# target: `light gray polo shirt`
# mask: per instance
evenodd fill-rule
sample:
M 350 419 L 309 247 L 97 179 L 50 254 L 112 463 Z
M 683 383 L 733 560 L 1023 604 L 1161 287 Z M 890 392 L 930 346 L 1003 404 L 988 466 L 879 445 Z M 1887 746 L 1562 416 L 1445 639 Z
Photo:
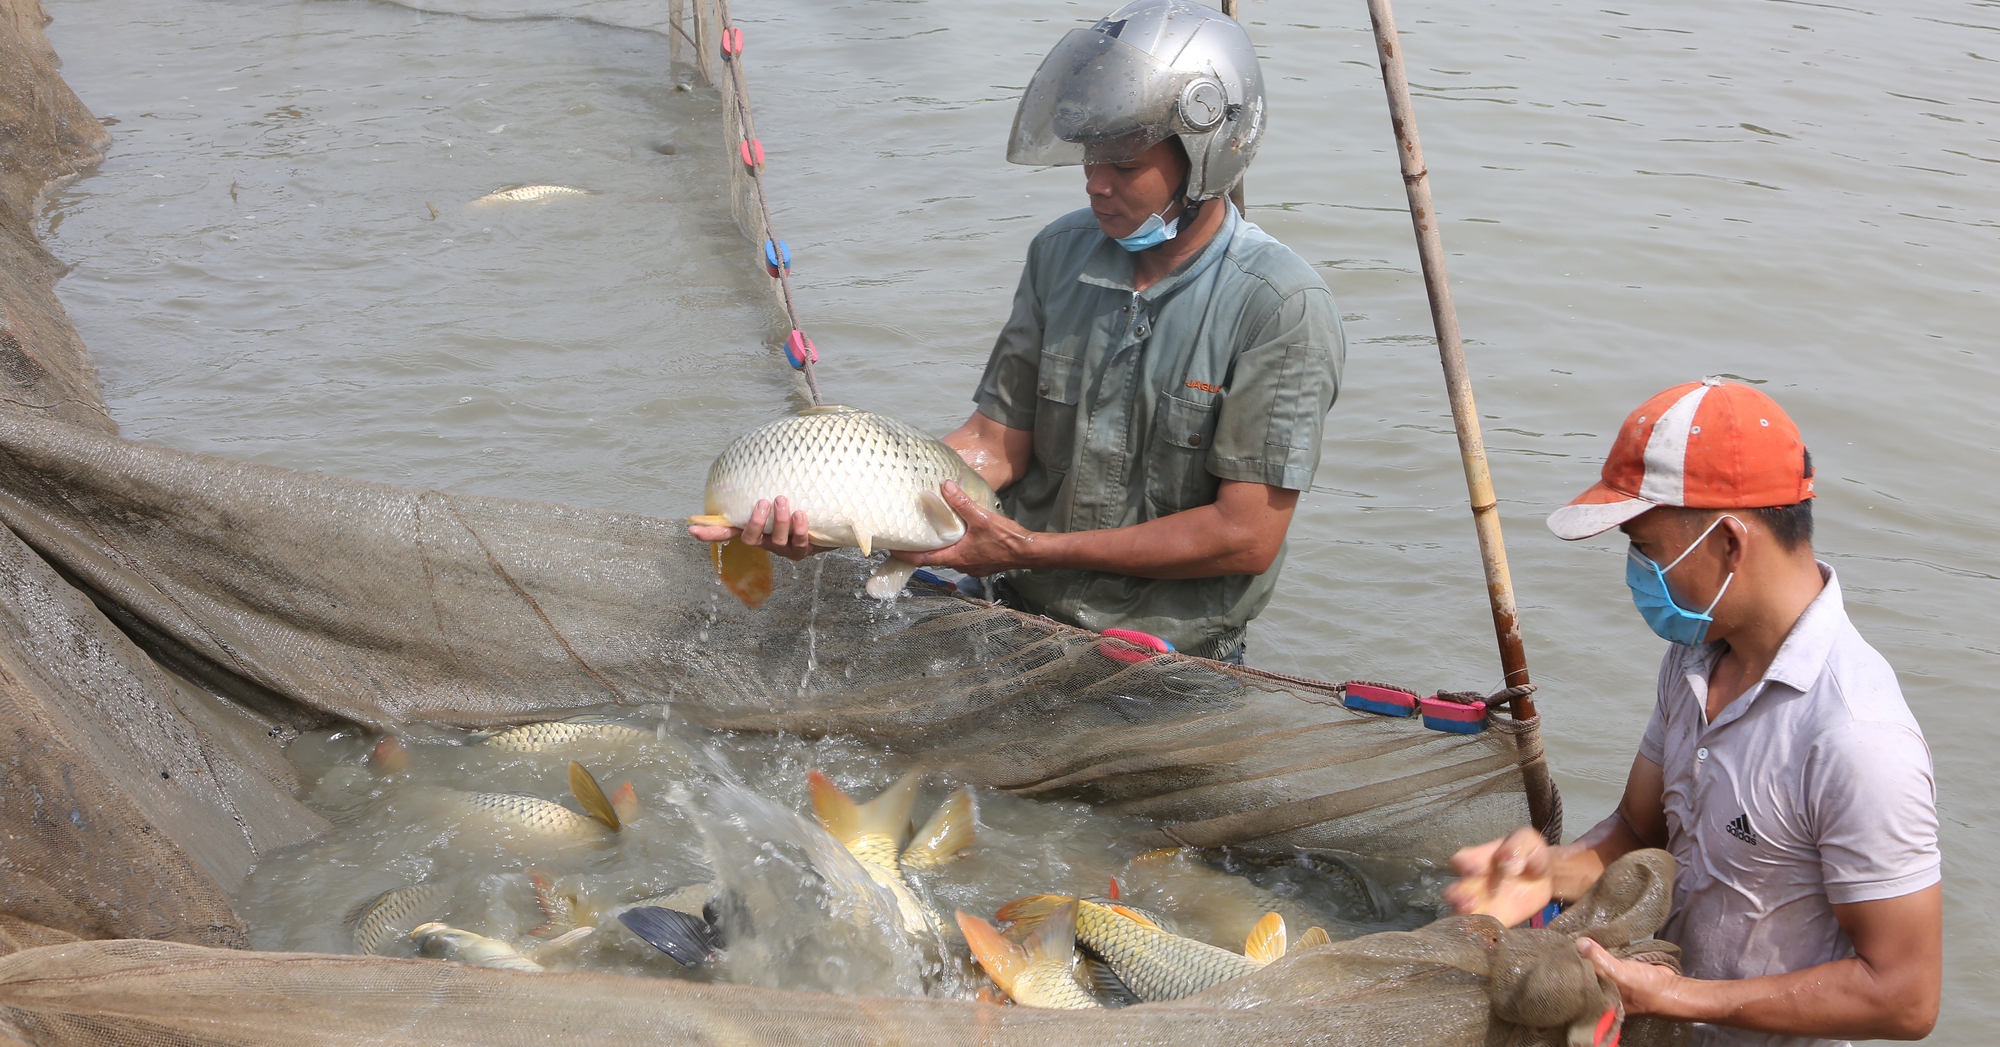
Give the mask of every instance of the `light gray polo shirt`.
M 1319 462 L 1323 421 L 1337 394 L 1345 347 L 1338 311 L 1323 281 L 1305 261 L 1229 208 L 1225 224 L 1201 252 L 1163 280 L 1135 293 L 1132 255 L 1105 236 L 1088 208 L 1057 219 L 1032 240 L 1010 318 L 998 337 L 975 397 L 980 413 L 1006 426 L 1033 431 L 1033 453 L 1025 474 L 1000 495 L 1008 517 L 1033 530 L 1067 532 L 1128 526 L 1215 502 L 1220 480 L 1242 480 L 1305 491 Z M 1162 636 L 1187 653 L 1216 657 L 1235 649 L 1248 622 L 1267 605 L 1283 562 L 1283 552 L 1264 574 L 1163 581 L 1089 571 L 1016 571 L 1006 580 L 1032 611 L 1094 630 L 1122 626 Z
M 1707 681 L 1723 645 L 1673 646 L 1662 663 L 1656 707 L 1638 754 L 1662 766 L 1669 845 L 1677 864 L 1674 907 L 1659 937 L 1681 945 L 1685 974 L 1702 979 L 1742 979 L 1793 971 L 1852 956 L 1852 944 L 1835 919 L 1830 905 L 1896 898 L 1940 882 L 1937 814 L 1930 753 L 1889 664 L 1863 640 L 1847 618 L 1836 574 L 1822 562 L 1825 587 L 1795 624 L 1763 679 L 1706 723 Z M 1760 1047 L 1827 1047 L 1839 1041 L 1767 1035 L 1714 1026 L 1697 1026 L 1696 1045 L 1756 1045 Z

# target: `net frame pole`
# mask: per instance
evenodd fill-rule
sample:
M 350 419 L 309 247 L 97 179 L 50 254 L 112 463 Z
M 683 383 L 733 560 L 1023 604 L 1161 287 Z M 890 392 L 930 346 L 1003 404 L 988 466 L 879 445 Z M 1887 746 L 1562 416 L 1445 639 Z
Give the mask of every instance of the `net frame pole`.
M 1531 683 L 1489 466 L 1464 355 L 1461 334 L 1449 286 L 1445 257 L 1390 0 L 1367 0 L 1404 181 L 1475 524 L 1504 679 L 1503 688 L 1517 687 Z M 1510 700 L 1510 715 L 1517 721 L 1537 716 L 1531 697 L 1522 694 Z

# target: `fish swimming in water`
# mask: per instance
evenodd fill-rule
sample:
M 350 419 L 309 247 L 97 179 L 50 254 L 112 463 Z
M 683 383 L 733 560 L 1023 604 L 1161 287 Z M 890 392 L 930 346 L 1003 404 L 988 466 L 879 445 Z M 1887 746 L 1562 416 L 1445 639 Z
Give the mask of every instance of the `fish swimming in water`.
M 1132 857 L 1119 881 L 1123 887 L 1121 898 L 1127 905 L 1145 904 L 1154 910 L 1172 912 L 1183 916 L 1187 926 L 1173 931 L 1212 941 L 1231 942 L 1242 940 L 1269 912 L 1278 912 L 1291 927 L 1310 927 L 1324 918 L 1293 900 L 1260 886 L 1246 877 L 1217 868 L 1204 859 L 1200 851 L 1188 848 L 1162 848 Z
M 976 960 L 999 987 L 1021 1005 L 1065 1009 L 1091 1009 L 1103 1006 L 1078 981 L 1073 969 L 1076 962 L 1075 935 L 1078 902 L 1072 901 L 1058 908 L 1030 935 L 1024 946 L 1005 939 L 991 924 L 960 911 L 954 915 Z
M 603 917 L 612 917 L 643 940 L 687 968 L 696 966 L 713 957 L 722 944 L 721 935 L 711 914 L 715 884 L 707 881 L 691 884 L 673 892 L 614 906 L 603 906 L 585 892 L 569 885 L 559 884 L 547 873 L 532 866 L 524 870 L 532 886 L 545 922 L 528 932 L 530 936 L 556 938 L 580 928 L 600 926 Z
M 353 925 L 352 942 L 357 953 L 382 956 L 390 942 L 405 938 L 414 927 L 435 917 L 449 897 L 449 891 L 443 884 L 420 883 L 387 890 L 363 902 L 348 913 L 343 921 Z
M 433 921 L 414 928 L 408 935 L 423 956 L 445 959 L 473 966 L 533 972 L 545 972 L 547 967 L 507 942 Z M 562 938 L 544 944 L 536 953 L 541 955 L 558 950 L 588 935 L 591 929 L 579 928 Z
M 704 515 L 689 518 L 698 525 L 744 527 L 758 501 L 786 496 L 794 510 L 807 513 L 813 543 L 829 547 L 857 547 L 865 557 L 875 550 L 932 551 L 952 544 L 965 534 L 965 525 L 939 493 L 944 482 L 955 480 L 975 503 L 997 512 L 999 501 L 985 481 L 950 447 L 911 426 L 886 416 L 829 404 L 766 424 L 737 439 L 714 461 L 707 479 Z M 716 547 L 718 572 L 729 589 L 751 607 L 760 606 L 771 590 L 769 553 L 761 547 L 743 545 L 739 539 Z M 877 567 L 865 585 L 870 596 L 892 599 L 917 568 L 893 557 Z
M 653 741 L 657 737 L 655 732 L 620 723 L 601 716 L 585 715 L 554 721 L 526 724 L 502 730 L 484 738 L 480 744 L 488 748 L 506 751 L 538 753 L 590 742 L 621 744 Z
M 529 184 L 508 187 L 492 192 L 471 202 L 476 206 L 488 206 L 513 203 L 537 203 L 559 198 L 598 195 L 597 191 L 593 190 L 546 184 Z
M 519 830 L 532 837 L 556 841 L 597 842 L 620 830 L 624 821 L 637 813 L 637 801 L 629 782 L 620 787 L 616 801 L 605 795 L 593 776 L 579 762 L 571 761 L 569 776 L 572 793 L 587 813 L 579 813 L 557 803 L 531 795 L 510 793 L 458 793 L 452 798 L 464 814 L 489 819 L 509 829 Z
M 940 928 L 936 915 L 914 895 L 903 876 L 904 869 L 933 870 L 957 856 L 972 840 L 977 811 L 971 790 L 962 787 L 950 794 L 913 838 L 909 837 L 909 817 L 921 775 L 913 770 L 865 805 L 858 804 L 821 772 L 815 769 L 807 775 L 812 803 L 821 825 L 852 854 L 873 881 L 891 892 L 904 930 L 913 935 L 934 937 Z
M 1260 969 L 1286 953 L 1286 930 L 1282 916 L 1269 912 L 1246 939 L 1245 953 L 1240 955 L 1204 942 L 1167 933 L 1126 911 L 1058 895 L 1034 895 L 1011 902 L 999 910 L 996 918 L 1036 929 L 1066 906 L 1075 904 L 1075 939 L 1103 960 L 1141 1002 L 1181 999 Z

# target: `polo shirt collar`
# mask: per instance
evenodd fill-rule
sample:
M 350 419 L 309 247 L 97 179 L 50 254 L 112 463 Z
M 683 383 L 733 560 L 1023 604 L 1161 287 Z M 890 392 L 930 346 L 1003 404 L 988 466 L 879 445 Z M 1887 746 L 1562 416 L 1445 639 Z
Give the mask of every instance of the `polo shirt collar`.
M 1825 585 L 1795 623 L 1761 680 L 1723 710 L 1710 726 L 1711 730 L 1743 717 L 1771 683 L 1781 684 L 1803 693 L 1810 690 L 1822 674 L 1840 629 L 1847 621 L 1840 586 L 1832 566 L 1816 560 Z M 1688 652 L 1687 670 L 1697 700 L 1706 703 L 1708 678 L 1723 649 L 1719 641 Z
M 1242 222 L 1234 205 L 1225 197 L 1218 200 L 1226 207 L 1225 220 L 1208 245 L 1191 260 L 1138 294 L 1151 301 L 1163 297 L 1215 264 L 1227 251 Z M 1125 251 L 1110 236 L 1104 236 L 1085 263 L 1078 277 L 1079 282 L 1105 287 L 1133 294 L 1134 274 L 1133 253 Z

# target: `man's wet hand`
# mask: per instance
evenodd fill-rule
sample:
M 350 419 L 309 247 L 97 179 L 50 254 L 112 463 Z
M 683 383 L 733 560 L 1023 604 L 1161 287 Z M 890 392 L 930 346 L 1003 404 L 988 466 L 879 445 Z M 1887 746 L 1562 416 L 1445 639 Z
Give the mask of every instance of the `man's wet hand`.
M 708 542 L 723 542 L 739 537 L 745 545 L 764 548 L 774 554 L 798 561 L 828 548 L 811 544 L 807 514 L 803 510 L 793 511 L 786 497 L 780 496 L 773 500 L 759 500 L 743 528 L 715 525 L 690 525 L 690 533 L 697 539 Z
M 940 490 L 944 500 L 966 525 L 965 534 L 953 545 L 929 552 L 895 552 L 894 557 L 922 566 L 937 565 L 953 568 L 975 576 L 985 576 L 1032 565 L 1028 561 L 1038 537 L 1037 533 L 1022 527 L 999 513 L 987 510 L 971 499 L 956 482 L 947 481 Z
M 1560 851 L 1550 847 L 1537 831 L 1525 827 L 1500 840 L 1459 850 L 1450 861 L 1461 878 L 1445 888 L 1444 896 L 1454 912 L 1465 914 L 1478 913 L 1493 916 L 1507 926 L 1520 924 L 1547 906 L 1553 897 L 1553 875 Z

